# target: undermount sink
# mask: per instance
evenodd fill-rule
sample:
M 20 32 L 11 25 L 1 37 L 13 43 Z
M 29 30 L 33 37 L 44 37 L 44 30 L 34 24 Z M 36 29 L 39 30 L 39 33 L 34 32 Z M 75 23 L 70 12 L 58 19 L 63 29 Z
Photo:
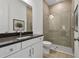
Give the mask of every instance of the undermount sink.
M 19 40 L 30 38 L 32 36 L 25 36 L 23 37 L 16 38 Z

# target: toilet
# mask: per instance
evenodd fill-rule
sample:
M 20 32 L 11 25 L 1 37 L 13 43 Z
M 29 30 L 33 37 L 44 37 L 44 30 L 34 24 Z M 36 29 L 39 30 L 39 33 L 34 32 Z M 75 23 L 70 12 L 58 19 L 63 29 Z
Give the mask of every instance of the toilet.
M 48 41 L 43 41 L 43 44 L 44 54 L 49 54 L 50 52 L 50 48 L 51 50 L 52 43 Z

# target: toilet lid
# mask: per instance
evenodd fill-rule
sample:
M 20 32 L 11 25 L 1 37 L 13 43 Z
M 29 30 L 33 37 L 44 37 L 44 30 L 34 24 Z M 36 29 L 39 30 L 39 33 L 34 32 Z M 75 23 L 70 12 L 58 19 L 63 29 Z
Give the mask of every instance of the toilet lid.
M 43 41 L 43 44 L 47 44 L 51 45 L 52 43 L 48 41 Z

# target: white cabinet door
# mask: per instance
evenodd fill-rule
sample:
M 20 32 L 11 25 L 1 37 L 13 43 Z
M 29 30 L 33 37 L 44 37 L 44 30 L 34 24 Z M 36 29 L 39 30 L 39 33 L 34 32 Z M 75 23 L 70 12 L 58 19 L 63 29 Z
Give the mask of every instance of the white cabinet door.
M 27 47 L 29 48 L 26 48 L 20 51 L 16 52 L 16 53 L 9 56 L 6 58 L 31 58 L 31 47 Z
M 8 0 L 0 0 L 0 33 L 4 33 L 8 32 Z
M 18 44 L 15 44 L 8 46 L 0 48 L 0 58 L 5 57 L 18 51 L 21 49 L 21 43 L 16 43 Z
M 38 43 L 34 45 L 33 45 L 31 49 L 32 49 L 32 58 L 42 58 L 43 56 L 43 46 L 42 42 L 40 42 Z
M 35 41 L 36 40 L 32 41 L 32 44 L 31 41 L 28 41 L 24 44 L 22 42 L 23 45 L 21 46 L 24 46 L 21 50 L 12 55 L 11 55 L 6 58 L 42 58 L 43 56 L 43 42 L 42 44 L 43 37 L 34 38 L 38 41 Z M 27 42 L 31 44 L 32 45 L 27 44 L 26 43 L 27 43 Z M 25 47 L 25 45 L 26 44 L 26 46 L 28 47 Z M 36 43 L 34 44 L 33 42 L 34 42 Z

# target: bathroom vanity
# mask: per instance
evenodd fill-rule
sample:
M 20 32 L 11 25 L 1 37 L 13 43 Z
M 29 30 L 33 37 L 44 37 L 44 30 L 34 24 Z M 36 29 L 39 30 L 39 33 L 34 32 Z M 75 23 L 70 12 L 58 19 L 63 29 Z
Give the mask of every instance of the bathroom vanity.
M 42 43 L 43 39 L 43 35 L 33 35 L 31 36 L 26 36 L 18 38 L 16 37 L 18 36 L 10 37 L 6 38 L 8 39 L 11 39 L 12 38 L 12 40 L 0 43 L 0 58 L 42 58 L 43 56 L 43 44 Z M 2 38 L 2 39 L 6 39 L 4 38 Z M 0 39 L 1 39 L 1 38 L 0 38 Z
M 43 57 L 43 45 L 42 43 L 43 39 L 43 35 L 33 35 L 30 36 L 24 35 L 21 37 L 17 36 L 16 34 L 18 33 L 19 36 L 20 33 L 19 32 L 28 32 L 28 28 L 33 28 L 31 29 L 33 33 L 34 34 L 43 34 L 43 16 L 42 18 L 43 13 L 40 11 L 43 11 L 43 0 L 34 0 L 32 6 L 28 5 L 25 1 L 24 3 L 23 0 L 0 0 L 0 12 L 1 10 L 0 14 L 1 12 L 0 17 L 0 58 L 39 58 Z M 27 12 L 28 8 L 29 7 L 32 9 L 33 17 L 31 20 L 33 21 L 31 22 L 27 21 L 32 17 L 28 17 L 26 14 L 28 11 Z M 21 25 L 22 28 L 18 28 L 17 24 L 19 23 L 20 24 L 19 26 Z M 29 23 L 27 22 L 32 23 L 29 27 L 27 23 Z M 9 34 L 11 33 L 16 33 L 14 34 Z

